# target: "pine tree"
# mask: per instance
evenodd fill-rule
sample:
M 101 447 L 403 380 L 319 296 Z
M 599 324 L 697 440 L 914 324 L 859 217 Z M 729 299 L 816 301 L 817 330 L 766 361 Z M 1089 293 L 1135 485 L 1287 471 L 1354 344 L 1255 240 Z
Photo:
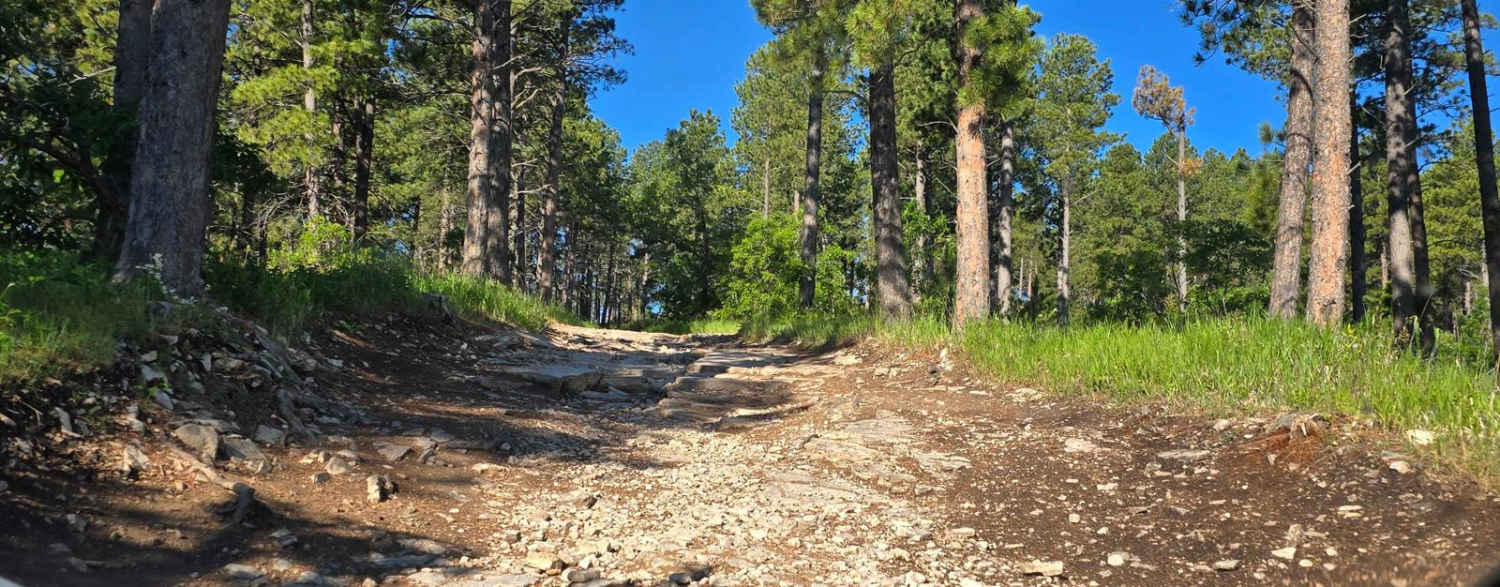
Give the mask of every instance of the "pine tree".
M 209 214 L 210 159 L 215 131 L 215 110 L 229 9 L 229 0 L 158 0 L 153 14 L 146 89 L 142 97 L 140 131 L 131 184 L 131 205 L 120 257 L 116 267 L 117 275 L 125 279 L 148 267 L 157 272 L 164 286 L 179 295 L 192 297 L 202 293 L 203 240 Z
M 1143 116 L 1162 122 L 1177 141 L 1177 156 L 1175 160 L 1177 201 L 1177 218 L 1180 232 L 1187 221 L 1187 178 L 1190 172 L 1191 163 L 1187 158 L 1187 128 L 1193 124 L 1194 110 L 1186 105 L 1182 87 L 1173 87 L 1165 74 L 1158 72 L 1153 66 L 1147 65 L 1141 68 L 1132 100 L 1135 110 Z M 1180 307 L 1186 310 L 1189 286 L 1186 258 L 1188 254 L 1186 237 L 1179 232 L 1176 255 L 1178 260 L 1176 274 L 1177 294 Z
M 1480 17 L 1475 0 L 1461 0 L 1465 46 L 1465 62 L 1467 66 L 1474 130 L 1474 138 L 1484 232 L 1485 263 L 1487 268 L 1491 336 L 1496 365 L 1500 365 L 1500 197 L 1497 193 L 1493 150 L 1494 143 L 1489 112 L 1484 50 L 1482 44 Z
M 1315 196 L 1313 210 L 1313 229 L 1310 254 L 1308 296 L 1308 320 L 1321 327 L 1332 328 L 1342 321 L 1346 303 L 1344 283 L 1347 258 L 1350 195 L 1347 177 L 1350 168 L 1347 138 L 1350 134 L 1351 114 L 1347 97 L 1351 82 L 1350 67 L 1349 6 L 1347 0 L 1319 0 L 1316 9 L 1316 42 L 1318 66 L 1314 90 L 1315 113 L 1314 118 L 1315 170 L 1312 177 L 1312 188 Z

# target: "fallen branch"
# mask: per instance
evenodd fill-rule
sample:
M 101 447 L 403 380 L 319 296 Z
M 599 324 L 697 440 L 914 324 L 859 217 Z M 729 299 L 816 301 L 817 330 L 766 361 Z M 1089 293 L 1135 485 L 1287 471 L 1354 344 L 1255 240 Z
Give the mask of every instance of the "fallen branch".
M 167 447 L 172 455 L 188 465 L 201 474 L 211 483 L 227 490 L 235 494 L 236 499 L 227 525 L 237 525 L 244 521 L 256 502 L 254 488 L 245 483 L 233 481 L 225 477 L 210 465 L 204 463 L 197 458 L 177 447 Z

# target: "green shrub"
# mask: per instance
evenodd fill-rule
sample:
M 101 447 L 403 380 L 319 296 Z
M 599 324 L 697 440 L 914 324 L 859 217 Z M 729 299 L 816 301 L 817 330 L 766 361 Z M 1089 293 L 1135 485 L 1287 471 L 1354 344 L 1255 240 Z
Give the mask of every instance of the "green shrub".
M 775 322 L 779 317 L 795 315 L 800 305 L 800 280 L 807 267 L 801 260 L 797 221 L 789 213 L 751 220 L 744 236 L 733 248 L 723 307 L 712 313 L 713 317 L 735 321 Z M 858 262 L 854 254 L 835 245 L 826 245 L 820 252 L 817 260 L 814 304 L 820 314 L 831 316 L 852 314 L 861 310 L 855 298 L 850 294 L 845 267 Z

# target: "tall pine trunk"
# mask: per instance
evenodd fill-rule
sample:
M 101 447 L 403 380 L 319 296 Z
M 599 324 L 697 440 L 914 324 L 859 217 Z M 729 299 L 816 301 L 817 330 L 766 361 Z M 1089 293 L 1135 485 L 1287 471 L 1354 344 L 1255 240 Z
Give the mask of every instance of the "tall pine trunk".
M 971 321 L 985 318 L 989 312 L 989 281 L 988 276 L 989 246 L 985 150 L 982 131 L 985 107 L 971 87 L 977 84 L 977 68 L 981 55 L 980 49 L 966 44 L 964 40 L 968 27 L 983 19 L 983 8 L 978 0 L 956 0 L 954 54 L 958 61 L 959 87 L 957 126 L 956 130 L 957 198 L 956 224 L 957 258 L 953 320 L 954 327 L 961 327 Z
M 1061 326 L 1068 326 L 1070 319 L 1071 293 L 1070 273 L 1071 265 L 1071 223 L 1072 181 L 1065 180 L 1059 195 L 1061 200 L 1060 255 L 1057 272 L 1058 302 L 1057 300 L 1058 321 Z
M 894 66 L 889 62 L 871 72 L 869 78 L 870 156 L 876 253 L 877 297 L 882 315 L 888 319 L 904 320 L 911 316 L 912 306 L 907 266 L 899 187 L 896 126 L 896 100 L 894 80 Z
M 800 255 L 805 267 L 799 286 L 800 307 L 812 308 L 815 300 L 816 268 L 819 240 L 818 210 L 820 202 L 820 184 L 823 106 L 825 91 L 824 87 L 827 64 L 827 56 L 825 48 L 819 45 L 814 51 L 808 106 L 808 121 L 806 135 L 806 164 L 801 206 L 802 214 L 800 241 Z
M 1389 251 L 1391 258 L 1392 321 L 1395 343 L 1405 348 L 1413 342 L 1412 322 L 1420 310 L 1413 215 L 1414 207 L 1413 196 L 1417 172 L 1415 156 L 1415 121 L 1410 118 L 1411 60 L 1409 52 L 1409 21 L 1406 2 L 1402 0 L 1390 0 L 1387 7 L 1387 29 L 1384 41 L 1385 117 Z
M 93 241 L 90 256 L 99 260 L 114 260 L 118 255 L 129 211 L 131 174 L 135 157 L 141 99 L 145 90 L 150 47 L 152 2 L 148 0 L 121 0 L 117 27 L 116 48 L 114 58 L 113 109 L 122 121 L 128 121 L 114 141 L 102 165 L 108 188 L 97 194 Z
M 1320 0 L 1317 4 L 1316 40 L 1318 67 L 1315 85 L 1315 170 L 1311 181 L 1315 197 L 1313 209 L 1313 232 L 1309 263 L 1308 320 L 1321 327 L 1332 328 L 1342 321 L 1346 303 L 1344 283 L 1347 256 L 1350 195 L 1347 174 L 1349 170 L 1349 154 L 1346 142 L 1350 132 L 1351 114 L 1347 97 L 1351 87 L 1349 19 L 1348 0 Z
M 373 98 L 368 96 L 358 96 L 355 101 L 353 107 L 355 130 L 354 140 L 355 162 L 355 176 L 353 196 L 353 234 L 357 239 L 367 234 L 369 221 L 368 213 L 375 130 L 375 107 Z
M 996 226 L 998 242 L 997 261 L 995 269 L 995 300 L 999 313 L 1003 315 L 1009 313 L 1012 299 L 1011 291 L 1013 284 L 1012 269 L 1013 257 L 1012 219 L 1014 212 L 1013 192 L 1015 148 L 1013 124 L 1010 120 L 1000 120 L 1000 176 L 997 180 L 998 186 L 997 217 Z
M 1351 172 L 1349 176 L 1351 200 L 1349 229 L 1350 247 L 1351 304 L 1350 321 L 1357 324 L 1364 319 L 1366 308 L 1364 299 L 1367 289 L 1365 273 L 1366 269 L 1366 257 L 1365 253 L 1366 233 L 1364 222 L 1364 204 L 1361 175 L 1364 159 L 1361 155 L 1359 141 L 1359 126 L 1357 122 L 1350 125 L 1350 148 Z M 1357 111 L 1357 94 L 1350 92 L 1351 112 Z
M 557 259 L 556 245 L 558 200 L 560 196 L 560 182 L 562 163 L 563 126 L 566 107 L 566 67 L 559 63 L 556 84 L 553 90 L 548 135 L 545 185 L 542 198 L 542 225 L 538 255 L 539 261 L 538 288 L 543 299 L 550 301 L 554 298 L 553 283 Z M 562 46 L 566 48 L 567 21 L 561 26 Z
M 1186 182 L 1187 165 L 1186 138 L 1186 119 L 1180 121 L 1175 130 L 1177 141 L 1177 176 L 1176 180 L 1177 198 L 1177 219 L 1178 223 L 1176 281 L 1179 304 L 1182 311 L 1187 309 L 1189 288 L 1186 258 L 1188 253 L 1186 236 L 1183 232 L 1187 218 L 1187 205 Z
M 453 211 L 448 190 L 444 189 L 440 192 L 441 208 L 437 234 L 435 240 L 434 250 L 436 251 L 436 266 L 439 271 L 446 271 L 450 258 L 447 245 L 447 237 L 452 228 Z
M 211 206 L 210 162 L 215 132 L 215 110 L 228 21 L 229 0 L 157 0 L 153 15 L 146 88 L 142 98 L 136 156 L 132 172 L 131 203 L 121 252 L 116 269 L 118 277 L 129 278 L 142 267 L 155 266 L 164 286 L 181 296 L 196 296 L 202 293 L 201 273 L 205 231 Z
M 915 261 L 921 266 L 917 272 L 919 281 L 916 291 L 919 300 L 921 296 L 921 292 L 932 288 L 935 280 L 935 272 L 932 240 L 928 230 L 924 227 L 919 236 L 917 242 L 919 250 Z M 927 168 L 927 151 L 925 146 L 919 145 L 916 153 L 914 187 L 915 193 L 915 202 L 925 219 L 930 212 L 929 193 L 929 174 Z
M 300 32 L 301 65 L 304 70 L 310 70 L 314 63 L 312 52 L 314 29 L 314 13 L 313 0 L 301 0 Z M 313 218 L 322 214 L 321 191 L 320 180 L 316 165 L 308 163 L 304 171 L 304 194 L 307 200 L 308 217 Z M 303 94 L 303 109 L 311 115 L 316 112 L 317 103 L 316 94 L 312 87 L 308 87 Z M 309 132 L 304 137 L 310 146 L 316 138 Z
M 1488 101 L 1484 54 L 1480 29 L 1480 19 L 1475 0 L 1462 0 L 1466 61 L 1469 80 L 1475 135 L 1476 157 L 1484 232 L 1485 265 L 1484 270 L 1489 296 L 1490 327 L 1496 364 L 1500 366 L 1500 196 L 1497 192 L 1493 147 L 1494 143 Z
M 1293 1 L 1290 72 L 1285 82 L 1288 88 L 1287 117 L 1284 127 L 1285 139 L 1281 188 L 1279 200 L 1273 271 L 1270 290 L 1270 315 L 1279 318 L 1293 318 L 1297 315 L 1302 261 L 1303 223 L 1309 165 L 1312 152 L 1313 94 L 1312 83 L 1316 60 L 1314 49 L 1314 21 L 1308 0 Z
M 491 266 L 487 248 L 491 223 L 489 216 L 494 200 L 494 186 L 492 160 L 490 154 L 494 109 L 494 36 L 495 29 L 494 16 L 495 0 L 475 0 L 474 35 L 472 46 L 471 99 L 471 124 L 469 141 L 467 191 L 467 221 L 461 257 L 461 271 L 467 276 L 482 277 L 490 274 Z
M 488 228 L 486 232 L 485 253 L 488 258 L 491 276 L 504 285 L 512 285 L 513 279 L 510 239 L 510 210 L 513 185 L 511 168 L 513 151 L 512 98 L 512 21 L 511 14 L 512 0 L 490 0 L 494 2 L 491 58 L 494 94 L 491 106 L 493 110 L 489 152 L 493 195 L 487 215 Z

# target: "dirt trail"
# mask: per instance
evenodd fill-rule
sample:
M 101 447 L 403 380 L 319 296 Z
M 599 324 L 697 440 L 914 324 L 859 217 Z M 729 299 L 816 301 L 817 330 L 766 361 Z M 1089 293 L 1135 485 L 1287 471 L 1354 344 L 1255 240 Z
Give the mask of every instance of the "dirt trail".
M 261 473 L 226 464 L 231 477 L 253 484 L 262 505 L 241 525 L 226 528 L 214 510 L 230 497 L 171 460 L 167 420 L 152 421 L 145 435 L 104 434 L 68 453 L 85 471 L 14 479 L 0 497 L 0 517 L 10 517 L 0 544 L 0 574 L 25 584 L 590 585 L 643 584 L 1372 584 L 1471 584 L 1500 559 L 1500 504 L 1493 495 L 1426 475 L 1408 458 L 1380 450 L 1377 437 L 1353 424 L 1305 418 L 1209 420 L 1142 408 L 1126 410 L 979 381 L 941 356 L 917 356 L 869 345 L 814 355 L 776 346 L 746 346 L 724 337 L 684 337 L 559 326 L 548 337 L 393 326 L 338 331 L 311 344 L 328 361 L 314 377 L 322 395 L 362 408 L 358 416 L 319 418 L 316 444 L 263 448 L 271 463 Z M 120 447 L 139 438 L 152 465 L 133 481 L 112 472 Z M 394 482 L 394 492 L 370 491 L 371 475 Z

